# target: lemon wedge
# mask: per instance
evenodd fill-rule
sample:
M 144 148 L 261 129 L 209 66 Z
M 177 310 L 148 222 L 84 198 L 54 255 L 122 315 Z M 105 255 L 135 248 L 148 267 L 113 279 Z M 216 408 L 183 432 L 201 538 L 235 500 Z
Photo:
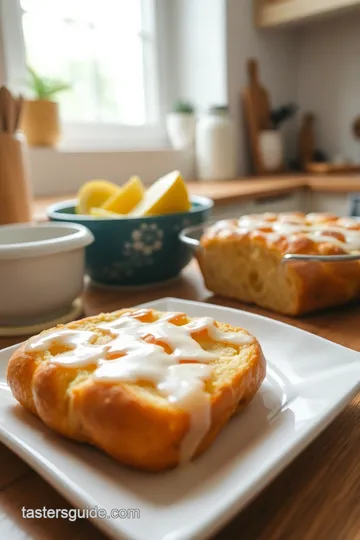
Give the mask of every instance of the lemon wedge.
M 127 214 L 137 206 L 142 200 L 144 196 L 145 190 L 140 178 L 133 176 L 129 180 L 119 191 L 115 193 L 103 203 L 101 207 L 102 209 L 121 214 Z
M 187 188 L 185 183 L 179 171 L 173 171 L 155 182 L 147 191 L 143 199 L 134 209 L 131 213 L 132 216 L 137 217 L 152 215 L 157 215 L 188 211 L 191 205 Z
M 122 217 L 122 214 L 121 214 L 107 210 L 104 209 L 100 207 L 94 207 L 90 209 L 90 215 L 94 217 L 114 219 L 114 218 L 118 218 Z
M 84 184 L 78 193 L 78 202 L 76 208 L 76 213 L 81 214 L 89 214 L 91 208 L 99 207 L 108 199 L 120 190 L 118 186 L 105 180 L 93 180 Z

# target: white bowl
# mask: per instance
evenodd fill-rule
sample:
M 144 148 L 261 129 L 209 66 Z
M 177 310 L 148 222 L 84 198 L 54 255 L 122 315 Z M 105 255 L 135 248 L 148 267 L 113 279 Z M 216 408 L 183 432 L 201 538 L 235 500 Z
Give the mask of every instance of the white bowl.
M 85 263 L 85 247 L 93 242 L 93 235 L 87 228 L 78 224 L 66 223 L 43 223 L 41 224 L 19 224 L 0 227 L 0 325 L 10 326 L 17 325 L 26 325 L 45 321 L 62 315 L 71 309 L 73 301 L 80 295 L 83 288 L 83 283 Z

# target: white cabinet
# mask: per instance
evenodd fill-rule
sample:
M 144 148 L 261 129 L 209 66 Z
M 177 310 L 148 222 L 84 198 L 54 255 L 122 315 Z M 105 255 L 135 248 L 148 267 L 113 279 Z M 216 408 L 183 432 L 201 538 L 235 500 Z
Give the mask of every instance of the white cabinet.
M 349 215 L 350 207 L 351 194 L 343 193 L 334 193 L 303 191 L 299 191 L 294 193 L 275 198 L 266 198 L 230 204 L 215 206 L 212 213 L 212 219 L 224 219 L 237 218 L 245 214 L 271 212 L 284 212 L 299 211 L 307 213 L 312 212 L 328 212 L 343 216 Z
M 309 192 L 307 195 L 307 204 L 306 204 L 308 212 L 328 212 L 333 213 L 340 216 L 344 216 L 349 215 L 350 209 L 350 203 L 351 197 L 349 194 L 341 193 L 310 192 Z
M 252 213 L 257 213 L 272 212 L 276 213 L 280 212 L 303 211 L 306 203 L 305 193 L 299 190 L 297 192 L 279 197 L 268 198 L 258 199 L 252 202 Z
M 212 219 L 221 219 L 236 218 L 242 215 L 253 213 L 276 212 L 303 211 L 306 203 L 305 198 L 305 193 L 301 191 L 277 197 L 270 197 L 237 203 L 215 206 L 212 213 Z

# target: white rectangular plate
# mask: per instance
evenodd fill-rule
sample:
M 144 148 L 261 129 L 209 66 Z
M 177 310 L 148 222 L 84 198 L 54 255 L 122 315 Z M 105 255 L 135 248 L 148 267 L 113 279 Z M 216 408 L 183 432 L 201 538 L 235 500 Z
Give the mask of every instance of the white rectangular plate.
M 183 311 L 192 316 L 210 316 L 217 320 L 246 328 L 258 338 L 263 348 L 268 367 L 267 377 L 257 396 L 244 412 L 231 421 L 208 451 L 194 462 L 176 470 L 161 474 L 148 474 L 127 469 L 95 449 L 65 440 L 48 429 L 38 420 L 18 407 L 5 383 L 6 366 L 13 347 L 0 352 L 0 440 L 27 462 L 75 506 L 105 508 L 109 513 L 112 508 L 139 508 L 140 519 L 97 519 L 96 524 L 111 537 L 132 540 L 202 540 L 212 535 L 238 512 L 324 429 L 358 391 L 360 378 L 360 354 L 298 329 L 273 320 L 237 310 L 206 304 L 167 298 L 145 305 L 164 311 Z

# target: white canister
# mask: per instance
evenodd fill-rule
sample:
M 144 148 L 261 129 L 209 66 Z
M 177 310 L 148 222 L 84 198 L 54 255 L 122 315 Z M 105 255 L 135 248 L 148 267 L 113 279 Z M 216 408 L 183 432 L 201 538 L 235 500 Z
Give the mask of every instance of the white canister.
M 201 180 L 225 180 L 234 179 L 236 175 L 237 164 L 235 142 L 235 128 L 226 106 L 218 106 L 210 108 L 208 113 L 201 118 L 198 122 L 196 130 L 196 149 L 197 177 Z
M 173 148 L 179 150 L 185 150 L 194 146 L 195 134 L 196 118 L 194 114 L 172 112 L 168 114 L 166 118 L 166 125 L 169 138 Z
M 270 172 L 275 171 L 280 169 L 283 164 L 284 156 L 283 142 L 282 135 L 279 131 L 273 130 L 265 130 L 260 132 L 259 139 L 260 154 L 263 165 L 266 170 Z

